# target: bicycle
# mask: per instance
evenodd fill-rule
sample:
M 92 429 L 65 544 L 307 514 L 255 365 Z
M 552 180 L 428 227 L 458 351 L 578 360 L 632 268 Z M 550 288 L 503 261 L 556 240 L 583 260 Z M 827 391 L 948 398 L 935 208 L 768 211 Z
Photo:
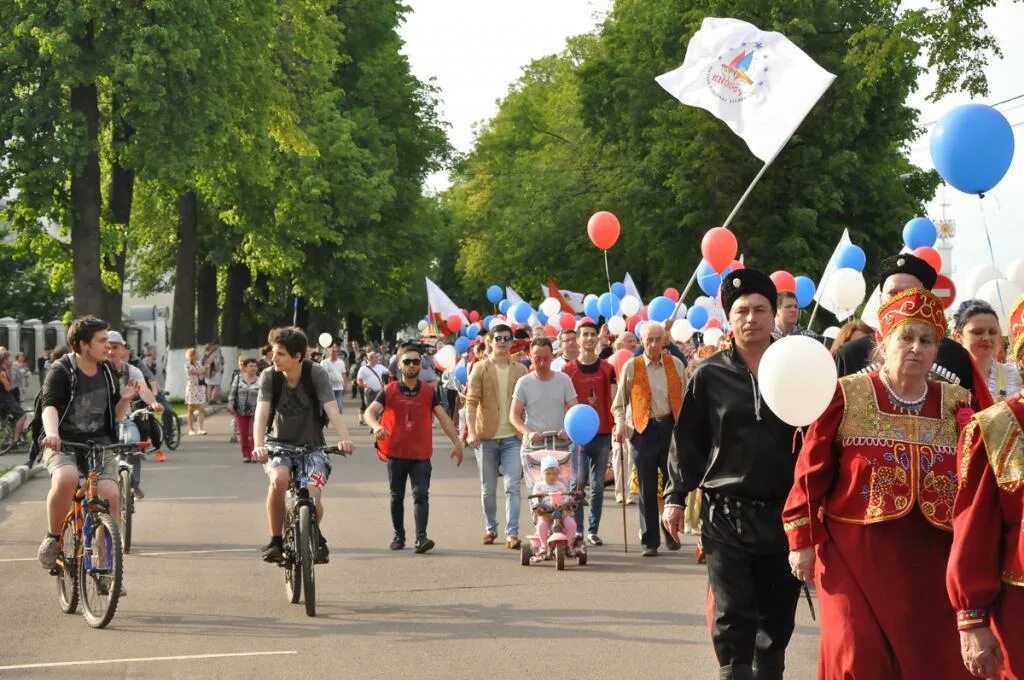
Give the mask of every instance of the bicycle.
M 31 423 L 27 421 L 20 438 L 15 438 L 15 427 L 20 416 L 8 413 L 0 417 L 0 455 L 4 455 L 26 443 L 25 435 L 29 430 Z
M 132 451 L 119 453 L 118 475 L 119 495 L 119 511 L 121 523 L 121 538 L 123 553 L 130 553 L 133 529 L 133 517 L 135 510 L 135 487 L 133 480 L 134 464 L 127 459 L 129 455 L 145 457 L 148 453 L 156 449 L 149 440 L 140 440 L 138 430 L 134 423 L 135 418 L 141 415 L 148 414 L 150 421 L 150 427 L 159 427 L 155 419 L 152 407 L 146 407 L 132 411 L 121 425 L 131 424 L 127 432 L 134 432 L 134 437 L 130 434 L 126 437 L 122 430 L 121 443 L 126 444 L 131 444 L 137 449 Z
M 162 418 L 161 417 L 164 437 L 164 445 L 170 450 L 177 450 L 181 441 L 181 428 L 180 419 L 166 400 L 162 400 L 164 407 Z
M 306 616 L 315 617 L 316 606 L 314 565 L 320 537 L 316 514 L 315 500 L 310 494 L 307 487 L 310 469 L 310 458 L 317 453 L 332 455 L 346 455 L 337 447 L 313 446 L 297 446 L 280 443 L 268 443 L 267 448 L 270 456 L 290 458 L 291 476 L 285 502 L 286 514 L 283 530 L 283 556 L 278 565 L 285 569 L 285 586 L 290 602 L 296 605 L 303 598 Z
M 76 451 L 80 459 L 84 456 L 86 463 L 85 485 L 80 484 L 76 490 L 72 506 L 63 522 L 59 539 L 59 552 L 56 564 L 49 572 L 57 578 L 58 601 L 63 613 L 74 614 L 81 602 L 84 619 L 93 628 L 104 628 L 110 623 L 116 611 L 123 581 L 123 558 L 120 533 L 117 523 L 109 511 L 109 501 L 99 498 L 97 488 L 105 457 L 134 449 L 136 445 L 124 444 L 98 445 L 91 441 L 84 444 L 63 442 L 65 448 Z

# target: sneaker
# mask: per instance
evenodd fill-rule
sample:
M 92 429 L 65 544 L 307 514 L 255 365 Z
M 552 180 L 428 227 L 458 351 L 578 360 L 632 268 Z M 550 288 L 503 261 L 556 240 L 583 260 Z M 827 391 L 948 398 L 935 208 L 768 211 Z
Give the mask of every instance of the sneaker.
M 642 553 L 642 556 L 647 557 L 653 557 L 658 556 L 658 547 L 648 547 L 644 546 Z
M 405 538 L 396 535 L 393 539 L 389 546 L 390 549 L 395 551 L 404 549 L 405 545 Z
M 602 546 L 603 542 L 601 538 L 595 533 L 589 533 L 587 536 L 587 543 L 592 546 Z
M 158 449 L 155 454 L 156 461 L 161 463 L 166 461 L 166 456 L 163 451 Z
M 143 500 L 145 497 L 145 495 L 141 487 L 142 486 L 138 486 L 133 489 L 136 500 Z
M 319 542 L 315 553 L 314 560 L 315 564 L 325 564 L 329 562 L 329 552 L 326 540 L 322 534 L 319 537 Z
M 52 569 L 55 565 L 60 552 L 59 538 L 47 533 L 39 547 L 37 552 L 37 556 L 41 565 L 45 569 Z
M 428 538 L 421 540 L 417 540 L 415 547 L 415 554 L 421 554 L 425 553 L 429 551 L 435 546 L 435 542 Z
M 678 551 L 681 547 L 681 543 L 673 538 L 668 532 L 663 530 L 662 532 L 665 544 L 668 550 L 673 551 Z
M 283 557 L 283 542 L 281 538 L 277 537 L 278 538 L 272 538 L 270 542 L 261 549 L 262 559 L 266 562 L 276 563 L 281 561 Z
M 109 595 L 109 588 L 111 577 L 107 575 L 99 575 L 96 580 L 96 590 L 99 595 L 105 597 Z M 123 582 L 119 590 L 119 597 L 127 597 L 127 592 Z

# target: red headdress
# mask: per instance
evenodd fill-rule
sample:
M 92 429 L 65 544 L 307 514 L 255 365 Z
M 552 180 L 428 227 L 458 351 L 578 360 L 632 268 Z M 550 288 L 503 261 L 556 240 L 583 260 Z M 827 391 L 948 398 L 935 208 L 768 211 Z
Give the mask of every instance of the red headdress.
M 879 329 L 876 334 L 877 340 L 881 340 L 907 322 L 922 322 L 935 329 L 938 341 L 945 337 L 947 329 L 943 303 L 933 292 L 923 288 L 912 288 L 895 295 L 879 309 Z

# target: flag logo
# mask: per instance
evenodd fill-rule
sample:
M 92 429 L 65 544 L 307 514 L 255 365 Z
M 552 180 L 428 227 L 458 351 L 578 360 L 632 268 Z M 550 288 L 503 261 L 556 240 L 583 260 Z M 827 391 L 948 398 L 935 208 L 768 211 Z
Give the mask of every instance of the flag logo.
M 763 50 L 763 43 L 757 42 L 750 45 L 744 43 L 721 56 L 706 69 L 706 82 L 711 93 L 725 103 L 733 104 L 741 102 L 764 89 L 768 69 L 765 63 L 767 56 Z

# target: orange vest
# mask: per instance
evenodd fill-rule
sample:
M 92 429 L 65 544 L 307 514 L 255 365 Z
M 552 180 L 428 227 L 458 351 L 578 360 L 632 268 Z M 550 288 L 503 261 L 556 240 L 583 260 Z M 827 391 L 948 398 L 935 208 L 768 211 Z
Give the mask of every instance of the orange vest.
M 630 396 L 633 426 L 635 431 L 641 433 L 645 430 L 651 415 L 651 390 L 645 358 L 642 354 L 633 360 L 633 369 L 634 373 Z M 665 370 L 672 418 L 678 415 L 682 402 L 682 385 L 672 356 L 666 353 L 662 360 Z

